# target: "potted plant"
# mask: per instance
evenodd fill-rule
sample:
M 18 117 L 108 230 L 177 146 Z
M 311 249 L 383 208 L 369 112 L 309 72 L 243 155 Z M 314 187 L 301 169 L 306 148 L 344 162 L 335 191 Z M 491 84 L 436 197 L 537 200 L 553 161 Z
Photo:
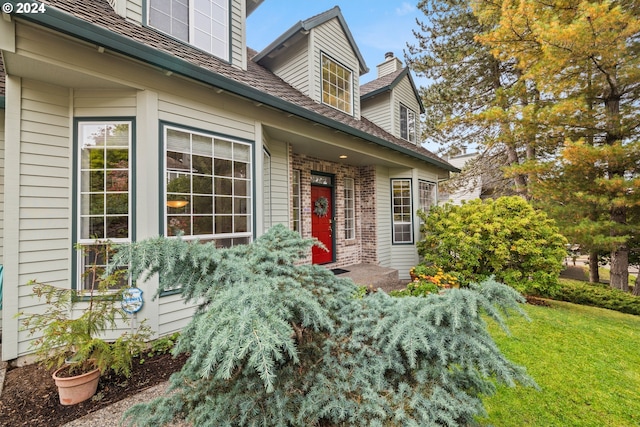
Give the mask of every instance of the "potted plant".
M 134 355 L 140 352 L 151 335 L 148 327 L 143 321 L 136 331 L 121 333 L 114 342 L 107 342 L 102 338 L 105 332 L 129 325 L 129 318 L 119 304 L 127 281 L 121 279 L 127 270 L 117 269 L 110 276 L 103 276 L 104 268 L 97 262 L 105 259 L 105 251 L 111 250 L 108 245 L 91 245 L 86 251 L 93 259 L 83 278 L 90 284 L 86 291 L 60 288 L 48 284 L 32 281 L 34 295 L 45 302 L 47 308 L 41 313 L 23 315 L 22 324 L 24 328 L 30 330 L 31 335 L 40 335 L 31 344 L 39 361 L 48 369 L 56 369 L 52 376 L 58 386 L 61 404 L 70 405 L 86 400 L 95 394 L 100 374 L 108 370 L 129 377 Z

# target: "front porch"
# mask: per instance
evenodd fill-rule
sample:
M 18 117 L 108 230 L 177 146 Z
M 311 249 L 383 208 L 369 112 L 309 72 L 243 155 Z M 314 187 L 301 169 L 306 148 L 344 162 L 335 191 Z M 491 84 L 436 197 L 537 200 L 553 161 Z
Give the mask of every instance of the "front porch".
M 376 289 L 380 288 L 386 292 L 397 289 L 401 289 L 405 287 L 408 282 L 400 280 L 398 270 L 379 266 L 372 264 L 355 264 L 346 266 L 340 268 L 346 272 L 336 274 L 337 277 L 346 278 L 350 278 L 355 284 L 370 287 Z

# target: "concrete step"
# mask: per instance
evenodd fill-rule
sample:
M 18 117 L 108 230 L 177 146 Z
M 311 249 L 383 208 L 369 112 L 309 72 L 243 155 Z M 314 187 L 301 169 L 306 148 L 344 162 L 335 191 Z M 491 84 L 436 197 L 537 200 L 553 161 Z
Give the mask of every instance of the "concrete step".
M 406 284 L 399 280 L 399 275 L 398 270 L 371 264 L 358 264 L 340 267 L 348 272 L 337 274 L 337 277 L 349 278 L 358 285 L 370 287 L 374 289 L 380 288 L 388 292 L 389 290 L 401 288 Z

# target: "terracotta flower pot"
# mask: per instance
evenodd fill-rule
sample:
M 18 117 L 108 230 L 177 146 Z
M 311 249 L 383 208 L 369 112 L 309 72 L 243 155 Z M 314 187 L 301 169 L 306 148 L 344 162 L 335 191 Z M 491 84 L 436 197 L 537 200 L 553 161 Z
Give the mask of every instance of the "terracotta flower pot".
M 65 366 L 54 372 L 52 376 L 58 388 L 60 401 L 61 405 L 73 405 L 84 401 L 92 397 L 96 392 L 100 375 L 100 369 L 97 368 L 84 374 L 68 377 L 61 377 L 56 375 L 69 367 Z

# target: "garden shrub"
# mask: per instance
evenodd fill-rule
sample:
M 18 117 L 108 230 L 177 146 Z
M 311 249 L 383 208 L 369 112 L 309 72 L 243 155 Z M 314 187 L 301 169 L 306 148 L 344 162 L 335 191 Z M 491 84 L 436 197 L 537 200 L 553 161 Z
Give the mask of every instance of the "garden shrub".
M 424 222 L 421 228 L 424 238 L 417 244 L 419 253 L 424 263 L 437 265 L 448 271 L 455 271 L 468 281 L 481 281 L 491 276 L 523 293 L 553 293 L 559 286 L 558 279 L 566 253 L 566 240 L 560 233 L 554 222 L 542 212 L 536 210 L 523 199 L 517 196 L 499 198 L 495 200 L 475 200 L 459 205 L 448 204 L 432 208 L 428 214 L 418 212 Z
M 612 288 L 606 284 L 597 284 L 586 282 L 565 279 L 561 281 L 561 286 L 557 292 L 553 295 L 540 294 L 539 296 L 548 297 L 562 301 L 608 309 L 630 314 L 640 315 L 640 298 L 622 290 Z
M 182 418 L 198 426 L 457 426 L 472 423 L 475 415 L 484 413 L 481 396 L 494 393 L 496 382 L 535 385 L 522 368 L 508 362 L 488 333 L 481 312 L 503 325 L 503 310 L 520 309 L 521 296 L 511 288 L 493 281 L 422 298 L 393 298 L 383 292 L 365 293 L 348 279 L 340 279 L 321 266 L 299 264 L 314 243 L 281 226 L 276 226 L 251 244 L 218 250 L 213 244 L 192 244 L 176 239 L 157 239 L 134 243 L 118 255 L 130 259 L 133 278 L 159 273 L 167 285 L 180 284 L 184 299 L 199 304 L 196 312 L 178 339 L 174 352 L 186 352 L 191 355 L 181 371 L 171 376 L 171 394 L 127 410 L 125 421 L 138 426 L 161 426 Z

